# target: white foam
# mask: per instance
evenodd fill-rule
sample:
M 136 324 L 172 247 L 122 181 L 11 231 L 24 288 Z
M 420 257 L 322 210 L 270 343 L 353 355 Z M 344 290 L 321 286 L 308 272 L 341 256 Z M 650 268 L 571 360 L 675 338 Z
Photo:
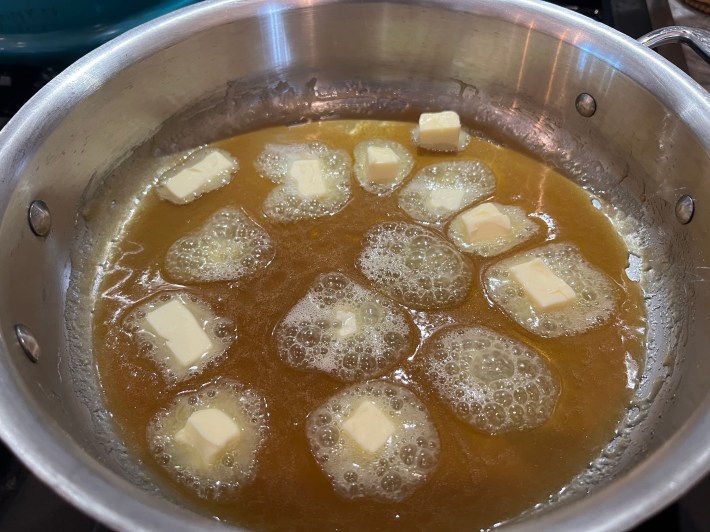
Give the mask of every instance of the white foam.
M 368 192 L 382 196 L 386 195 L 398 188 L 411 171 L 414 165 L 414 159 L 407 149 L 399 143 L 389 140 L 375 138 L 364 141 L 357 144 L 354 149 L 354 156 L 355 160 L 354 169 L 355 176 L 362 188 Z M 367 178 L 367 167 L 368 165 L 367 154 L 368 147 L 389 148 L 395 153 L 399 160 L 399 169 L 395 178 L 389 183 L 379 183 L 371 181 Z
M 472 274 L 464 259 L 457 250 L 434 232 L 417 225 L 404 222 L 388 222 L 372 227 L 365 236 L 363 249 L 358 258 L 358 266 L 367 278 L 383 291 L 399 302 L 414 308 L 428 309 L 452 307 L 462 302 L 469 292 L 472 280 Z
M 233 381 L 225 381 L 203 387 L 198 391 L 180 395 L 169 408 L 159 411 L 150 422 L 147 432 L 149 447 L 156 462 L 168 472 L 173 479 L 191 489 L 202 499 L 218 499 L 224 496 L 233 496 L 235 492 L 252 481 L 256 473 L 258 452 L 263 446 L 268 432 L 266 404 L 265 400 L 252 391 Z M 240 427 L 240 437 L 221 456 L 214 464 L 206 464 L 190 445 L 176 440 L 175 436 L 185 425 L 192 413 L 207 408 L 217 408 L 231 418 Z
M 466 228 L 462 218 L 468 211 L 463 211 L 452 220 L 448 228 L 447 234 L 449 238 L 461 251 L 485 257 L 495 256 L 523 243 L 531 238 L 540 231 L 539 225 L 529 218 L 523 208 L 491 202 L 501 213 L 508 216 L 511 226 L 510 236 L 499 238 L 489 242 L 470 242 L 467 236 Z
M 440 443 L 437 431 L 424 405 L 413 393 L 403 386 L 383 381 L 369 381 L 346 388 L 309 414 L 306 429 L 310 449 L 324 474 L 329 478 L 333 487 L 338 494 L 349 499 L 369 498 L 387 501 L 402 501 L 430 478 L 437 466 L 440 452 Z M 395 425 L 394 433 L 373 453 L 366 452 L 351 438 L 344 435 L 343 424 L 364 401 L 370 401 Z
M 215 364 L 226 351 L 237 337 L 235 324 L 227 319 L 216 316 L 206 303 L 186 292 L 178 291 L 165 291 L 154 295 L 131 311 L 123 320 L 122 324 L 127 333 L 133 338 L 141 353 L 155 361 L 161 369 L 166 379 L 170 382 L 174 382 L 188 378 L 200 372 L 209 364 Z M 162 306 L 172 300 L 176 300 L 183 304 L 196 319 L 198 323 L 209 339 L 211 345 L 205 351 L 194 365 L 187 367 L 181 366 L 173 355 L 164 338 L 157 334 L 155 330 L 147 323 L 146 315 L 157 308 Z
M 424 349 L 428 379 L 432 387 L 458 417 L 482 431 L 492 434 L 531 429 L 543 424 L 553 413 L 560 391 L 559 381 L 552 373 L 547 363 L 535 350 L 524 344 L 483 327 L 455 327 L 448 328 L 429 339 Z
M 492 301 L 498 305 L 514 320 L 529 331 L 544 337 L 556 337 L 581 333 L 604 324 L 613 314 L 616 308 L 617 295 L 613 281 L 605 274 L 592 266 L 581 254 L 575 245 L 565 243 L 552 243 L 511 257 L 493 265 L 484 272 L 484 279 L 486 290 Z M 544 311 L 537 311 L 526 296 L 522 287 L 509 273 L 510 268 L 536 258 L 541 259 L 550 270 L 572 288 L 576 296 L 574 302 L 561 308 Z
M 226 207 L 213 214 L 200 229 L 177 240 L 168 250 L 165 261 L 165 268 L 170 278 L 182 283 L 210 282 L 230 280 L 234 281 L 253 274 L 267 267 L 273 259 L 275 253 L 268 233 L 255 222 L 241 208 Z
M 421 169 L 405 187 L 399 192 L 399 206 L 415 220 L 433 223 L 441 223 L 460 210 L 495 191 L 496 179 L 489 167 L 479 160 L 464 160 L 462 161 L 451 161 L 434 164 Z M 450 196 L 453 191 L 457 191 L 462 195 L 454 208 L 431 200 L 443 191 L 447 192 Z
M 335 214 L 343 208 L 351 196 L 350 182 L 351 162 L 349 155 L 343 150 L 332 149 L 320 142 L 310 142 L 303 144 L 267 144 L 262 152 L 254 163 L 256 169 L 261 175 L 277 184 L 264 201 L 263 210 L 267 217 L 280 221 L 288 222 L 306 219 L 312 219 Z M 304 196 L 299 190 L 298 183 L 289 177 L 289 170 L 293 162 L 318 159 L 321 164 L 323 184 L 319 182 L 324 190 L 316 196 Z
M 280 357 L 286 364 L 297 368 L 323 371 L 341 380 L 350 381 L 365 379 L 384 373 L 410 354 L 413 349 L 413 327 L 404 311 L 388 299 L 362 286 L 343 274 L 334 272 L 319 275 L 305 296 L 288 313 L 276 328 L 275 334 Z

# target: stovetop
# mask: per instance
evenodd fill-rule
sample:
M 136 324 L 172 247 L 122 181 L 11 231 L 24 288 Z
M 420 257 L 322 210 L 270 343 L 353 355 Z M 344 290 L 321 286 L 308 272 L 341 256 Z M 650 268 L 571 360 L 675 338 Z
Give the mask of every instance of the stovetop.
M 71 506 L 27 470 L 4 445 L 0 442 L 0 530 L 14 532 L 35 532 L 58 529 L 76 532 L 110 532 L 110 530 Z M 710 532 L 710 475 L 677 502 L 636 528 L 635 532 L 649 532 L 659 530 L 670 532 Z M 0 62 L 0 128 L 4 127 L 15 112 L 36 92 L 64 68 L 67 64 L 18 65 L 4 65 Z M 651 17 L 645 0 L 578 0 L 554 2 L 611 26 L 635 38 L 639 37 L 652 29 Z

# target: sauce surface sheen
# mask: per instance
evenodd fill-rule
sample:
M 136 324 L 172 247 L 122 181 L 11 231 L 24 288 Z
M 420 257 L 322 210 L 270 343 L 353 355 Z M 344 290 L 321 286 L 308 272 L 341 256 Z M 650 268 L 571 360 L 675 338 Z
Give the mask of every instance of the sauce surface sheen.
M 94 318 L 94 351 L 106 403 L 126 444 L 160 481 L 180 493 L 183 503 L 204 513 L 248 528 L 305 530 L 328 529 L 478 529 L 512 518 L 562 488 L 593 459 L 610 439 L 630 399 L 635 381 L 626 376 L 630 360 L 642 367 L 645 318 L 641 289 L 625 276 L 628 252 L 608 219 L 592 205 L 590 196 L 571 181 L 534 159 L 476 137 L 461 153 L 446 154 L 417 151 L 410 139 L 411 123 L 342 120 L 260 130 L 213 144 L 237 157 L 241 167 L 229 184 L 186 205 L 171 205 L 150 191 L 114 245 L 109 268 L 101 276 Z M 494 258 L 465 257 L 474 274 L 474 285 L 464 303 L 450 310 L 410 312 L 424 339 L 445 324 L 482 325 L 527 343 L 544 356 L 561 382 L 561 395 L 551 419 L 537 429 L 489 436 L 458 420 L 426 385 L 420 350 L 382 378 L 406 384 L 425 403 L 442 439 L 440 462 L 430 481 L 400 504 L 339 498 L 309 451 L 305 430 L 306 415 L 348 385 L 319 372 L 302 372 L 286 366 L 278 356 L 273 329 L 322 272 L 339 271 L 366 286 L 372 286 L 354 264 L 362 248 L 362 237 L 372 225 L 385 221 L 413 221 L 397 205 L 397 192 L 382 198 L 366 192 L 351 177 L 352 199 L 338 214 L 310 221 L 280 223 L 266 218 L 261 205 L 274 183 L 258 176 L 253 164 L 266 143 L 298 143 L 317 140 L 352 153 L 356 143 L 372 138 L 390 139 L 407 146 L 416 160 L 411 176 L 426 165 L 455 159 L 480 159 L 492 169 L 498 181 L 494 195 L 483 199 L 524 208 L 544 229 L 527 242 Z M 197 389 L 222 377 L 232 378 L 267 398 L 270 434 L 259 456 L 255 480 L 232 499 L 205 502 L 172 481 L 150 453 L 145 427 L 158 410 L 169 406 L 179 394 Z M 580 335 L 549 339 L 525 331 L 486 299 L 481 278 L 485 267 L 511 255 L 540 245 L 548 241 L 573 242 L 589 262 L 612 279 L 618 291 L 616 314 L 607 324 Z M 141 354 L 122 326 L 122 319 L 135 305 L 161 290 L 183 288 L 208 303 L 216 314 L 236 322 L 239 336 L 220 363 L 186 380 L 170 386 L 153 360 Z M 229 205 L 241 207 L 270 234 L 276 255 L 269 267 L 241 283 L 220 282 L 186 285 L 175 285 L 165 278 L 164 261 L 168 247 L 181 237 L 198 229 L 215 211 Z M 446 239 L 445 226 L 434 229 Z

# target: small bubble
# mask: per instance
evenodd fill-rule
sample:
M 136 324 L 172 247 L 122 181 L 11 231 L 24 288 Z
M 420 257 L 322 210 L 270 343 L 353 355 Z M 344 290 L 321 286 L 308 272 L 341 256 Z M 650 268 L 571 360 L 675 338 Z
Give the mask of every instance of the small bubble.
M 524 423 L 524 409 L 520 406 L 516 404 L 511 406 L 508 410 L 511 418 L 515 423 L 520 424 Z
M 214 333 L 217 337 L 221 339 L 230 337 L 233 333 L 233 328 L 230 323 L 224 322 L 220 322 L 215 326 Z
M 306 347 L 313 347 L 319 342 L 321 338 L 321 334 L 320 330 L 314 327 L 310 326 L 306 326 L 297 333 L 296 337 L 297 341 L 302 345 Z
M 449 375 L 453 375 L 457 373 L 459 373 L 460 369 L 458 365 L 454 363 L 447 363 L 444 368 L 445 372 Z
M 535 384 L 531 383 L 525 386 L 525 390 L 527 393 L 529 401 L 534 402 L 539 402 L 540 398 L 539 390 Z
M 502 390 L 498 390 L 493 393 L 493 399 L 498 403 L 504 406 L 508 406 L 513 402 L 513 398 L 509 392 Z
M 514 391 L 514 395 L 515 401 L 522 404 L 526 403 L 528 399 L 527 394 L 524 389 L 520 388 L 516 388 Z
M 385 313 L 383 308 L 379 305 L 375 303 L 368 302 L 363 304 L 360 308 L 360 312 L 364 323 L 370 325 L 374 325 L 381 322 L 383 318 Z
M 352 353 L 347 353 L 343 358 L 343 366 L 347 369 L 353 369 L 357 367 L 358 360 L 358 356 L 356 354 Z
M 304 359 L 306 354 L 306 350 L 301 346 L 296 344 L 291 346 L 288 352 L 290 360 L 294 363 L 298 364 Z
M 461 402 L 462 403 L 457 403 L 455 409 L 456 413 L 461 417 L 466 417 L 469 415 L 470 409 L 468 405 L 468 404 Z
M 431 455 L 426 451 L 420 450 L 417 456 L 417 466 L 421 469 L 428 469 L 434 465 L 434 461 Z
M 325 447 L 333 447 L 338 441 L 339 437 L 339 433 L 337 429 L 331 426 L 325 426 L 320 429 L 318 435 L 318 441 Z
M 388 492 L 392 492 L 395 491 L 401 487 L 402 483 L 401 476 L 397 473 L 392 471 L 388 471 L 383 477 L 381 481 L 381 485 L 383 489 Z
M 363 372 L 367 374 L 372 373 L 376 368 L 376 361 L 374 357 L 365 355 L 360 358 L 359 365 Z
M 399 454 L 401 461 L 407 465 L 412 465 L 415 460 L 417 451 L 415 447 L 411 445 L 407 444 L 402 447 Z

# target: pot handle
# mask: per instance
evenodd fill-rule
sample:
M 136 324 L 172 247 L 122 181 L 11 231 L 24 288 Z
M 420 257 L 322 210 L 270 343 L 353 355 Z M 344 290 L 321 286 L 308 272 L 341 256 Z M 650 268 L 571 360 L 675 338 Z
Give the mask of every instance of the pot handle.
M 677 43 L 682 43 L 689 46 L 703 59 L 710 65 L 710 31 L 702 29 L 679 26 L 670 26 L 655 30 L 639 38 L 638 42 L 650 48 L 655 48 L 666 44 Z

